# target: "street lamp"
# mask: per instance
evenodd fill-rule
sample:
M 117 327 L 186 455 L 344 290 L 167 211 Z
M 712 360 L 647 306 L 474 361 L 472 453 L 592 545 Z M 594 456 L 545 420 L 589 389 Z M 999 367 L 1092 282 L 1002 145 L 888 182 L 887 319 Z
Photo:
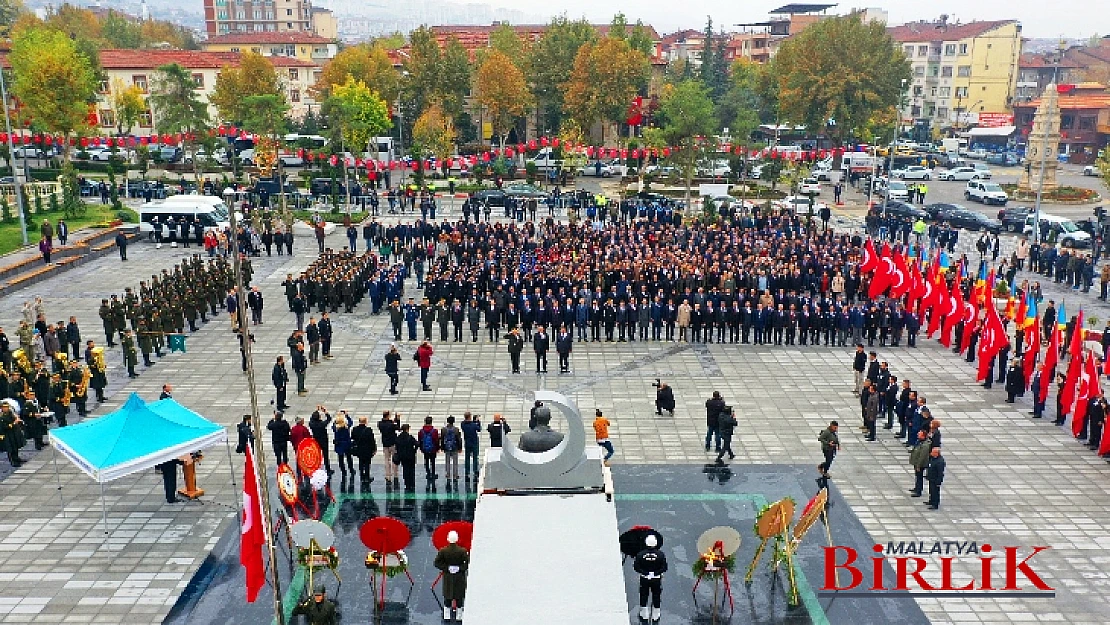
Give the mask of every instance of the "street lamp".
M 889 148 L 886 191 L 884 195 L 882 207 L 882 216 L 885 220 L 887 212 L 887 205 L 890 194 L 890 188 L 893 166 L 893 161 L 897 136 L 898 134 L 897 129 L 898 127 L 896 123 L 894 134 Z M 902 78 L 901 82 L 903 98 L 904 102 L 907 80 Z

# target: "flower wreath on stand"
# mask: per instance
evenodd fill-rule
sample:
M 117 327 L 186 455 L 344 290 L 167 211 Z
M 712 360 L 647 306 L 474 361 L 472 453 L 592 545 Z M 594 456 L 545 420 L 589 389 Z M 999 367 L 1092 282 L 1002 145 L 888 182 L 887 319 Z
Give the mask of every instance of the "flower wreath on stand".
M 365 561 L 366 568 L 375 571 L 380 571 L 390 578 L 397 576 L 407 571 L 408 565 L 407 557 L 403 550 L 382 555 L 380 552 L 371 550 L 368 554 Z M 396 563 L 391 563 L 393 559 Z
M 326 550 L 312 550 L 302 548 L 298 549 L 297 560 L 298 565 L 304 567 L 321 568 L 326 567 L 332 569 L 337 569 L 339 562 L 338 554 L 334 546 Z M 313 557 L 310 561 L 310 553 Z
M 693 574 L 699 578 L 705 578 L 714 580 L 723 577 L 725 571 L 732 572 L 734 569 L 736 560 L 734 554 L 727 555 L 722 557 L 718 551 L 711 549 L 706 552 L 701 554 L 694 562 L 692 566 Z

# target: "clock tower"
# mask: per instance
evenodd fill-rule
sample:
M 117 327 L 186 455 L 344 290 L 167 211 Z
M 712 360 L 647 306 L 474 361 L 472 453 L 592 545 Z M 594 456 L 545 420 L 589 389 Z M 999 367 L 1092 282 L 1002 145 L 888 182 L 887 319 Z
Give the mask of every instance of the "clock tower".
M 1026 167 L 1020 179 L 1018 188 L 1021 193 L 1035 193 L 1039 187 L 1045 191 L 1053 191 L 1058 187 L 1057 176 L 1058 163 L 1056 156 L 1060 140 L 1060 112 L 1057 85 L 1051 82 L 1046 88 L 1035 114 L 1032 129 L 1027 139 L 1026 156 Z M 1042 156 L 1044 159 L 1042 177 Z

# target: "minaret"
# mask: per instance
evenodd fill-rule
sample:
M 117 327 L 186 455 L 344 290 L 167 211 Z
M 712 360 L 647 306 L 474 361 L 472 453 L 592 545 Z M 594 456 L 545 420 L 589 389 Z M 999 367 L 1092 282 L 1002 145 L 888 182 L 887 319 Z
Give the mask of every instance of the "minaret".
M 146 21 L 150 20 L 149 8 L 145 0 L 141 0 L 140 7 L 140 18 L 142 21 Z

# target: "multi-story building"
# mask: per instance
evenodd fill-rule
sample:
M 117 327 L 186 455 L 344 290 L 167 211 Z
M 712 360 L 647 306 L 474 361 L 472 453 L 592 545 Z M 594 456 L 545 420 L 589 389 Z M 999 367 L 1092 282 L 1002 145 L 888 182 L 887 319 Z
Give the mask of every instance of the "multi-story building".
M 1058 146 L 1059 154 L 1067 156 L 1069 162 L 1080 164 L 1091 164 L 1097 157 L 1098 151 L 1105 147 L 1110 139 L 1110 92 L 1105 85 L 1098 83 L 1065 84 L 1060 82 L 1058 100 L 1060 112 L 1060 141 Z M 1041 102 L 1040 97 L 1028 100 L 1023 99 L 1014 103 L 1015 123 L 1023 136 L 1028 136 L 1031 130 L 1035 113 Z
M 337 54 L 338 47 L 334 40 L 327 39 L 310 32 L 288 31 L 289 32 L 230 33 L 213 37 L 202 43 L 204 50 L 211 52 L 225 52 L 242 53 L 251 52 L 268 57 L 290 57 L 318 65 L 323 65 Z
M 148 50 L 109 49 L 100 51 L 100 61 L 103 71 L 103 78 L 98 89 L 96 106 L 98 122 L 104 134 L 114 134 L 117 126 L 111 102 L 116 89 L 137 85 L 144 93 L 149 93 L 152 81 L 156 80 L 158 67 L 176 63 L 191 72 L 199 98 L 209 104 L 209 114 L 213 120 L 219 119 L 218 113 L 209 100 L 215 88 L 216 80 L 223 68 L 227 66 L 236 67 L 242 57 L 241 53 L 173 50 Z M 314 83 L 314 71 L 319 68 L 313 63 L 290 56 L 276 56 L 270 58 L 283 84 L 290 107 L 289 116 L 300 117 L 314 104 L 308 90 Z M 148 108 L 131 132 L 139 137 L 158 133 L 154 116 Z
M 321 24 L 320 30 L 324 30 L 330 33 L 335 30 L 335 18 L 325 9 L 314 10 L 310 0 L 204 0 L 204 13 L 207 35 L 212 36 L 236 32 L 276 32 L 295 31 L 318 32 L 313 22 L 318 19 Z
M 1105 36 L 1092 44 L 1078 45 L 1043 54 L 1022 54 L 1019 65 L 1019 77 L 1015 94 L 1016 101 L 1026 101 L 1040 97 L 1045 87 L 1052 82 L 1059 84 L 1073 84 L 1085 82 L 1094 82 L 1110 84 L 1110 36 Z
M 771 55 L 771 43 L 772 37 L 769 32 L 744 32 L 731 34 L 730 39 L 726 46 L 726 59 L 730 64 L 737 59 L 745 59 L 758 63 L 764 63 L 769 62 Z
M 924 129 L 966 127 L 976 123 L 981 113 L 992 117 L 1012 114 L 1012 99 L 1017 81 L 1021 44 L 1021 24 L 1014 20 L 982 21 L 959 24 L 943 20 L 935 22 L 915 22 L 887 28 L 893 39 L 901 45 L 912 66 L 912 78 L 907 86 L 906 105 L 902 111 L 903 121 Z

